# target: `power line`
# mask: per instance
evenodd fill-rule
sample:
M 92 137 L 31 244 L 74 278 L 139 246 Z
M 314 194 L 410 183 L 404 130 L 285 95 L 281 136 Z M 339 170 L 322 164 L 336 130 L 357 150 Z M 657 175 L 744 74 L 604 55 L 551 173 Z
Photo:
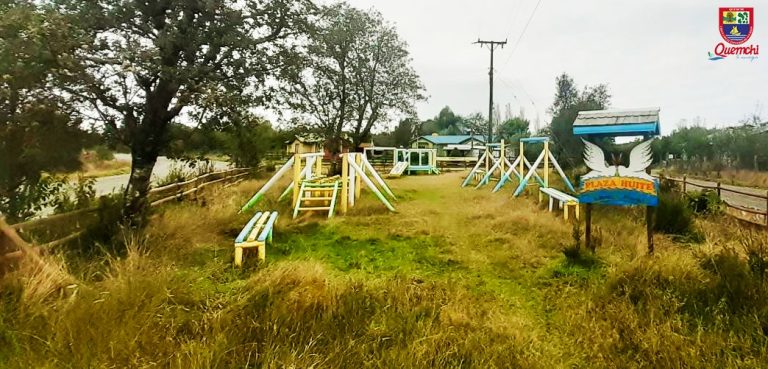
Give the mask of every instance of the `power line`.
M 478 39 L 478 41 L 474 43 L 483 46 L 488 45 L 490 50 L 490 62 L 489 77 L 490 85 L 489 104 L 488 127 L 488 132 L 487 143 L 489 144 L 493 142 L 492 137 L 493 139 L 493 92 L 494 70 L 494 52 L 497 47 L 503 48 L 507 43 L 507 41 L 486 41 Z
M 532 105 L 533 109 L 536 113 L 536 131 L 540 130 L 539 124 L 539 120 L 541 115 L 541 111 L 539 110 L 537 105 L 531 95 L 527 91 L 527 90 L 522 83 L 513 83 L 521 89 Z M 499 80 L 512 91 L 516 90 L 511 80 L 507 80 L 500 76 L 498 76 Z M 522 104 L 514 92 L 512 92 L 513 96 L 518 103 L 519 102 L 522 108 Z
M 520 43 L 527 30 L 527 29 L 531 22 L 534 17 L 534 16 L 542 1 L 543 0 L 538 0 L 538 1 L 531 14 L 523 29 L 523 30 L 515 43 L 507 59 L 503 64 L 507 64 L 512 57 L 516 49 Z
M 520 12 L 517 11 L 522 9 L 520 9 L 524 0 L 516 0 L 512 5 L 510 12 L 513 16 L 514 17 L 510 19 L 510 26 L 508 32 L 506 33 L 507 37 L 512 35 L 512 31 L 513 31 L 515 27 L 513 27 L 517 24 L 517 20 L 519 17 Z

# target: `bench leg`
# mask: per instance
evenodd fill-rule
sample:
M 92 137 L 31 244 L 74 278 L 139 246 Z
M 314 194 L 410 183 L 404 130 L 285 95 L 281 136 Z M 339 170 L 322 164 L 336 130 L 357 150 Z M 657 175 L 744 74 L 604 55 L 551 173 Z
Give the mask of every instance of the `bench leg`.
M 553 201 L 554 201 L 552 197 L 550 195 L 549 200 L 549 212 L 552 212 L 553 210 Z
M 575 215 L 577 220 L 580 220 L 580 208 L 578 203 L 576 204 L 575 205 L 575 210 L 576 214 Z
M 566 204 L 564 205 L 563 206 L 564 216 L 564 220 L 567 221 L 568 221 L 569 217 L 569 213 L 568 208 L 569 208 L 567 204 Z M 563 204 L 562 201 L 561 204 Z
M 538 197 L 540 203 L 542 200 L 543 196 L 541 191 L 539 191 Z
M 259 245 L 258 250 L 258 258 L 260 262 L 264 262 L 266 258 L 266 242 L 262 243 L 264 244 Z
M 242 267 L 243 261 L 243 248 L 236 245 L 235 250 L 235 266 L 240 267 Z

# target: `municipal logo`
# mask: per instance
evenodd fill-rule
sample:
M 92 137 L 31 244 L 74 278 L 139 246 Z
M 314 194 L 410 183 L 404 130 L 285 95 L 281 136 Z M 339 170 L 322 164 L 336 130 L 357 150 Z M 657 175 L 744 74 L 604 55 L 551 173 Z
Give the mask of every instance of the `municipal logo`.
M 721 35 L 726 42 L 735 45 L 739 45 L 748 41 L 752 34 L 754 27 L 754 8 L 719 8 L 719 28 Z
M 715 45 L 714 50 L 708 52 L 708 60 L 713 61 L 722 60 L 731 57 L 734 59 L 739 59 L 753 61 L 759 57 L 759 44 L 752 43 L 747 44 L 751 37 L 754 31 L 754 8 L 750 7 L 729 7 L 725 8 L 718 8 L 718 27 L 720 35 L 725 42 L 720 42 Z

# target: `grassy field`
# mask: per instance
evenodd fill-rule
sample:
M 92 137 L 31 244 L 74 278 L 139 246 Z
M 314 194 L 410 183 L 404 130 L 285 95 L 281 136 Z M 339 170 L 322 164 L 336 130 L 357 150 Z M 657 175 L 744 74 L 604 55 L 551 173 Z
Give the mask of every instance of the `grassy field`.
M 81 155 L 82 169 L 78 172 L 73 174 L 73 177 L 80 175 L 87 178 L 96 178 L 119 175 L 130 173 L 131 165 L 130 160 L 120 160 L 114 158 L 110 160 L 101 160 L 92 152 L 87 152 Z
M 438 176 L 407 177 L 390 182 L 398 197 L 396 214 L 388 213 L 370 193 L 344 218 L 308 217 L 292 222 L 286 204 L 265 203 L 283 212 L 265 265 L 255 265 L 251 256 L 243 270 L 232 269 L 232 241 L 248 217 L 235 212 L 261 185 L 255 181 L 216 193 L 206 205 L 173 205 L 155 217 L 145 234 L 125 236 L 130 251 L 123 258 L 102 257 L 96 261 L 73 255 L 54 256 L 44 270 L 28 266 L 3 281 L 0 304 L 0 368 L 160 367 L 165 368 L 636 368 L 739 368 L 768 366 L 768 316 L 764 269 L 746 262 L 744 250 L 757 250 L 767 244 L 764 235 L 744 231 L 723 219 L 698 221 L 708 240 L 702 244 L 680 244 L 659 235 L 656 256 L 646 256 L 642 210 L 607 208 L 595 211 L 600 246 L 596 253 L 567 258 L 562 251 L 575 243 L 573 227 L 538 206 L 534 195 L 513 200 L 510 188 L 499 194 L 459 187 L 461 173 Z M 738 240 L 747 240 L 753 248 L 745 248 Z

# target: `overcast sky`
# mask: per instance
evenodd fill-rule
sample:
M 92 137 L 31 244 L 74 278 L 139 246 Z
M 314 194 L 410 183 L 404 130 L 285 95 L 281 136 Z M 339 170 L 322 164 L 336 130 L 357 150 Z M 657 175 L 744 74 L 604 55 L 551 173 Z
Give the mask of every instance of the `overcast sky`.
M 757 110 L 768 120 L 768 1 L 732 2 L 691 0 L 683 1 L 633 1 L 473 0 L 347 0 L 350 4 L 363 9 L 375 8 L 396 25 L 401 37 L 408 42 L 416 71 L 420 74 L 430 99 L 418 105 L 419 118 L 426 119 L 434 116 L 446 105 L 462 115 L 480 111 L 487 116 L 489 51 L 471 43 L 478 38 L 509 41 L 507 47 L 496 52 L 495 101 L 501 104 L 512 103 L 514 110 L 525 109 L 527 117 L 535 122 L 538 114 L 542 127 L 551 120 L 546 111 L 553 101 L 555 77 L 564 71 L 570 74 L 579 86 L 607 83 L 612 93 L 612 108 L 661 107 L 662 133 L 667 134 L 677 127 L 680 120 L 700 117 L 708 127 L 732 125 Z M 755 30 L 747 44 L 760 44 L 762 55 L 756 61 L 737 60 L 733 57 L 718 61 L 709 61 L 707 55 L 722 39 L 718 30 L 718 6 L 755 7 Z M 529 18 L 530 23 L 524 35 L 520 37 Z

